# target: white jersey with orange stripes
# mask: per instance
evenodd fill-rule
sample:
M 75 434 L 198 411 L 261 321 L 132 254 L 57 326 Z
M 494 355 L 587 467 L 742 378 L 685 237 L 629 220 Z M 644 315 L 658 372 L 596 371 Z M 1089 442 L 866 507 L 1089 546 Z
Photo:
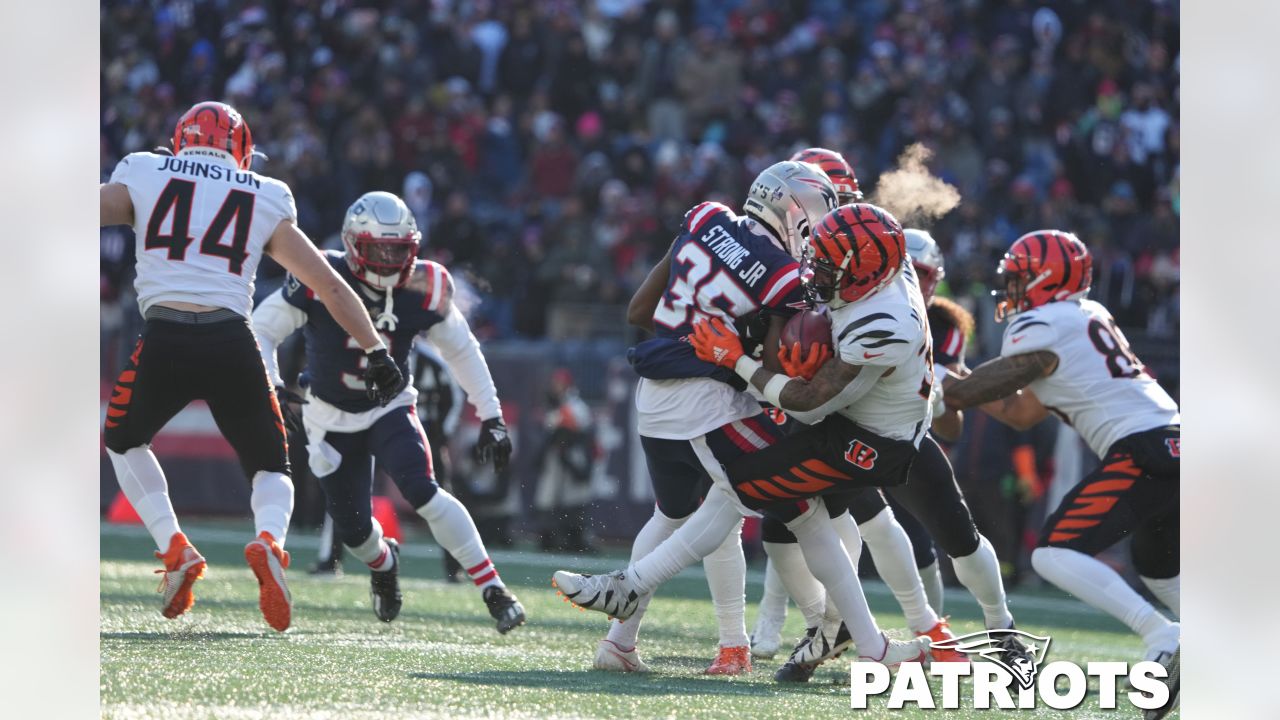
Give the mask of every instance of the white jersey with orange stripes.
M 1115 442 L 1133 433 L 1181 423 L 1178 405 L 1155 381 L 1129 347 L 1127 340 L 1105 307 L 1091 299 L 1050 303 L 1018 314 L 1011 319 L 1004 335 L 1001 355 L 1005 357 L 1043 350 L 1054 352 L 1060 363 L 1049 376 L 1035 380 L 1029 386 L 1043 405 L 1068 421 L 1098 456 L 1103 458 Z
M 174 301 L 225 308 L 250 317 L 256 271 L 268 241 L 282 220 L 296 220 L 297 211 L 291 194 L 286 184 L 251 171 L 238 170 L 228 162 L 217 158 L 187 154 L 172 156 L 141 152 L 128 155 L 116 167 L 109 182 L 126 186 L 133 204 L 136 239 L 136 291 L 143 314 L 156 302 Z

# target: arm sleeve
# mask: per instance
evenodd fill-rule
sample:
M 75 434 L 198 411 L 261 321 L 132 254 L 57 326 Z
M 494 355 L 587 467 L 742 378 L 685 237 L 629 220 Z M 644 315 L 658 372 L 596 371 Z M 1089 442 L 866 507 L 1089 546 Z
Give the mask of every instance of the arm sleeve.
M 1002 356 L 1009 356 L 1037 351 L 1053 349 L 1056 344 L 1057 334 L 1051 323 L 1037 313 L 1027 312 L 1018 315 L 1009 325 L 1004 334 L 1001 351 Z
M 277 293 L 273 293 L 256 308 L 252 315 L 253 326 L 268 375 L 273 385 L 278 387 L 286 384 L 280 374 L 276 354 L 277 345 L 307 322 L 307 313 L 286 301 L 284 291 Z
M 444 319 L 427 330 L 426 338 L 439 352 L 453 376 L 466 393 L 469 400 L 475 407 L 479 417 L 483 420 L 501 416 L 501 407 L 492 378 L 478 343 L 465 319 L 454 305 L 450 304 Z
M 887 371 L 887 367 L 872 365 L 864 365 L 856 377 L 838 394 L 819 407 L 809 411 L 798 411 L 786 408 L 782 408 L 790 416 L 806 424 L 812 425 L 818 422 L 830 414 L 854 403 L 872 389 L 876 381 Z

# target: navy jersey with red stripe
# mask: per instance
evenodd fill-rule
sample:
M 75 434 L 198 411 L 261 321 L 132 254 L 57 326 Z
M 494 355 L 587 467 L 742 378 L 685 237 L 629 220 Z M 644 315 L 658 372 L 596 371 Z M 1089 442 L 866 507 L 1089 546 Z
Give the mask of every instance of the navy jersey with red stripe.
M 634 347 L 628 355 L 640 375 L 657 379 L 717 376 L 716 367 L 698 360 L 690 344 L 679 341 L 692 333 L 694 322 L 717 316 L 729 324 L 757 313 L 793 314 L 805 306 L 800 279 L 800 266 L 761 225 L 717 202 L 704 202 L 688 211 L 671 249 L 671 267 L 666 290 L 653 315 L 656 339 Z M 658 374 L 647 374 L 645 367 Z
M 346 412 L 361 413 L 379 406 L 367 396 L 363 373 L 367 363 L 363 349 L 336 321 L 311 290 L 290 273 L 281 291 L 288 303 L 304 311 L 308 317 L 304 330 L 307 372 L 311 382 L 310 390 L 318 398 Z M 452 305 L 452 281 L 445 267 L 430 261 L 418 260 L 408 282 L 392 292 L 392 313 L 396 320 L 394 328 L 383 327 L 378 329 L 404 377 L 409 378 L 408 359 L 414 337 L 442 321 Z M 385 312 L 386 292 L 372 289 L 353 275 L 342 252 L 328 251 L 325 255 L 331 266 L 352 288 L 375 320 Z
M 949 366 L 962 360 L 964 356 L 966 339 L 961 329 L 956 324 L 952 315 L 944 310 L 934 301 L 927 306 L 927 315 L 932 338 L 934 363 Z

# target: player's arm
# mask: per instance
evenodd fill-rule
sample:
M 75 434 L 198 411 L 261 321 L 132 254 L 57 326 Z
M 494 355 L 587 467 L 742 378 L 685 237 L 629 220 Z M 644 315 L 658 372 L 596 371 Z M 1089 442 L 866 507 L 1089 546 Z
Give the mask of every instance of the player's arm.
M 133 225 L 134 215 L 131 197 L 126 186 L 119 183 L 106 183 L 100 185 L 100 226 L 119 225 Z
M 938 384 L 936 388 L 938 395 L 935 401 L 933 419 L 931 426 L 931 432 L 937 437 L 948 442 L 954 442 L 959 439 L 963 431 L 964 416 L 963 411 L 945 406 L 945 399 L 944 382 L 950 373 L 954 373 L 958 377 L 964 377 L 970 372 L 960 361 L 945 365 L 935 365 L 935 374 Z
M 494 382 L 479 345 L 466 320 L 452 301 L 452 281 L 446 274 L 445 291 L 451 297 L 445 301 L 448 307 L 443 320 L 427 330 L 426 338 L 436 349 L 458 384 L 464 391 L 482 421 L 479 439 L 475 448 L 476 460 L 483 462 L 493 459 L 495 471 L 502 472 L 507 465 L 512 451 L 512 447 Z
M 653 315 L 665 291 L 666 284 L 670 274 L 671 254 L 669 249 L 664 256 L 651 270 L 630 301 L 627 310 L 627 320 L 628 324 L 650 331 L 654 330 Z
M 273 386 L 282 387 L 286 385 L 279 371 L 277 356 L 277 347 L 294 332 L 306 324 L 308 316 L 306 312 L 287 301 L 283 289 L 270 295 L 264 301 L 256 306 L 252 314 L 253 329 L 258 339 L 260 351 Z
M 356 340 L 369 359 L 364 375 L 370 398 L 384 405 L 399 392 L 403 383 L 403 376 L 374 327 L 367 312 L 349 285 L 338 275 L 296 224 L 292 217 L 286 217 L 276 228 L 266 246 L 266 252 L 315 293 L 337 323 Z
M 1012 395 L 1035 380 L 1051 374 L 1057 368 L 1058 358 L 1052 351 L 1040 350 L 1031 352 L 999 357 L 982 364 L 964 379 L 949 379 L 944 385 L 946 406 L 956 409 L 964 409 L 1002 399 Z
M 1027 430 L 1045 419 L 1049 413 L 1048 409 L 1041 403 L 1032 390 L 1024 388 L 1004 398 L 980 405 L 979 408 L 1001 422 L 1017 430 Z
M 350 287 L 333 269 L 324 257 L 290 218 L 280 223 L 268 242 L 266 252 L 313 291 L 339 325 L 354 338 L 366 352 L 385 347 L 361 302 Z

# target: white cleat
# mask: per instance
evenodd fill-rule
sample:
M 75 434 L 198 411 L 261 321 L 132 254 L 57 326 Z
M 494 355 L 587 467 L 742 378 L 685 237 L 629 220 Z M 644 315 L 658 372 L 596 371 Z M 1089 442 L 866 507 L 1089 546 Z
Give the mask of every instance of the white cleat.
M 843 622 L 838 619 L 832 621 L 824 619 L 822 626 L 812 635 L 808 635 L 797 645 L 789 659 L 789 662 L 815 667 L 824 662 L 838 657 L 853 645 L 851 636 Z
M 646 673 L 650 672 L 650 668 L 641 659 L 636 648 L 625 649 L 620 645 L 607 639 L 601 639 L 598 644 L 593 664 L 594 669 L 613 672 L 623 672 Z
M 756 658 L 769 659 L 774 657 L 781 649 L 782 639 L 782 630 L 786 616 L 785 605 L 782 612 L 777 614 L 761 612 L 758 616 L 756 626 L 750 638 L 751 655 Z
M 931 639 L 927 635 L 918 637 L 908 641 L 892 640 L 882 635 L 886 641 L 884 653 L 879 657 L 872 657 L 864 655 L 859 655 L 858 662 L 877 662 L 892 669 L 904 662 L 926 662 L 929 656 Z
M 640 594 L 633 589 L 624 571 L 617 571 L 603 575 L 578 574 L 565 571 L 556 571 L 553 576 L 552 584 L 565 599 L 580 608 L 598 611 L 618 620 L 625 620 L 631 617 L 639 606 Z

